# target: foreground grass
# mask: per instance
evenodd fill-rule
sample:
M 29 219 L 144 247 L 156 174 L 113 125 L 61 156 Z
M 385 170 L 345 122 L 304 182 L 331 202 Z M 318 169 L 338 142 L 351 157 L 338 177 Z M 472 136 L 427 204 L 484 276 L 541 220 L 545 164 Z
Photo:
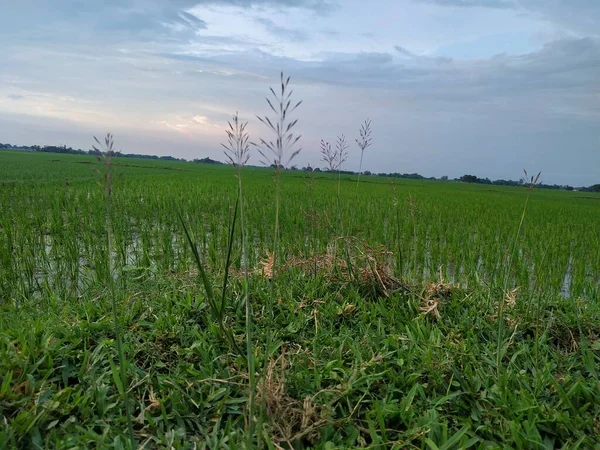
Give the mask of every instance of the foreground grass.
M 592 448 L 600 431 L 597 374 L 599 325 L 597 304 L 549 298 L 539 324 L 533 318 L 525 296 L 505 313 L 510 337 L 503 349 L 502 368 L 496 370 L 496 308 L 485 309 L 486 292 L 455 290 L 440 303 L 441 318 L 435 321 L 420 312 L 421 293 L 394 294 L 386 298 L 364 298 L 356 287 L 331 285 L 298 273 L 289 273 L 280 281 L 274 331 L 261 326 L 268 320 L 259 313 L 269 291 L 268 281 L 259 277 L 252 278 L 257 342 L 265 342 L 265 333 L 272 333 L 271 364 L 258 370 L 267 380 L 265 391 L 257 394 L 267 404 L 269 419 L 261 430 L 267 441 L 316 448 L 394 447 L 437 448 Z M 127 437 L 124 410 L 115 382 L 118 362 L 107 294 L 98 285 L 82 299 L 50 299 L 41 307 L 2 307 L 0 354 L 3 369 L 0 405 L 4 421 L 0 429 L 0 441 L 11 447 L 67 448 L 125 446 Z M 239 448 L 243 444 L 244 412 L 248 394 L 244 355 L 231 355 L 210 319 L 195 280 L 187 274 L 169 273 L 131 281 L 121 309 L 126 328 L 123 341 L 133 367 L 129 389 L 138 443 L 151 447 Z M 242 343 L 244 334 L 243 305 L 228 311 L 232 328 Z M 257 362 L 266 350 L 257 345 Z M 539 330 L 538 346 L 534 338 Z
M 298 174 L 282 173 L 281 262 L 275 285 L 257 269 L 250 277 L 258 383 L 255 397 L 265 420 L 259 422 L 254 443 L 273 448 L 594 448 L 600 432 L 597 367 L 600 354 L 597 283 L 594 277 L 598 261 L 598 233 L 588 226 L 600 217 L 593 196 L 578 199 L 577 193 L 533 193 L 508 292 L 494 272 L 512 243 L 523 200 L 522 190 L 408 181 L 390 190 L 389 180 L 362 177 L 360 198 L 354 189 L 341 203 L 349 235 L 394 251 L 389 264 L 398 282 L 382 286 L 374 271 L 352 278 L 340 267 L 319 266 L 314 271 L 304 262 L 324 258 L 337 236 L 325 213 L 335 216 L 335 179 L 319 176 L 313 191 L 314 211 L 326 211 L 316 219 L 306 211 L 306 190 Z M 223 271 L 222 263 L 236 182 L 228 168 L 149 161 L 115 161 L 124 176 L 115 182 L 115 236 L 118 257 L 115 289 L 129 369 L 128 386 L 123 386 L 116 347 L 111 299 L 106 280 L 102 195 L 85 157 L 5 153 L 13 165 L 0 165 L 3 175 L 0 257 L 0 445 L 9 448 L 128 448 L 129 442 L 122 391 L 127 388 L 137 443 L 147 448 L 245 448 L 249 390 L 246 355 L 233 352 L 212 317 L 174 213 L 182 203 L 217 286 Z M 271 173 L 252 169 L 246 172 L 248 228 L 256 248 L 250 266 L 259 269 L 272 236 Z M 245 323 L 240 253 L 237 248 L 225 318 L 240 347 L 245 348 Z M 566 266 L 571 268 L 570 295 L 561 295 Z M 274 288 L 273 319 L 266 312 L 270 306 Z M 402 208 L 398 217 L 392 209 L 395 203 Z M 354 188 L 355 180 L 342 180 Z

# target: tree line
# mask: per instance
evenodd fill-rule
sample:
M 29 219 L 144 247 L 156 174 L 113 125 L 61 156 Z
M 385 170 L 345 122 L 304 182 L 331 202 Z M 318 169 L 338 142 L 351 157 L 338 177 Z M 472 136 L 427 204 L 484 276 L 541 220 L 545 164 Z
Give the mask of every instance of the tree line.
M 431 180 L 450 181 L 481 184 L 505 186 L 523 186 L 527 184 L 521 181 L 499 179 L 493 181 L 488 178 L 480 178 L 474 175 L 466 174 L 460 177 L 451 180 L 448 176 L 443 176 L 439 178 L 433 177 L 426 177 L 417 173 L 373 173 L 369 171 L 365 171 L 361 174 L 366 176 L 375 175 L 382 177 L 422 180 Z M 74 149 L 65 145 L 60 146 L 50 145 L 38 146 L 40 145 L 24 146 L 14 145 L 7 143 L 0 143 L 0 149 L 28 151 L 80 155 L 100 155 L 100 151 L 92 149 L 88 150 Z M 111 156 L 127 158 L 152 159 L 155 160 L 189 162 L 187 159 L 170 156 L 162 156 L 131 153 L 122 153 L 118 151 L 111 152 Z M 535 186 L 544 189 L 558 189 L 571 191 L 576 190 L 587 192 L 600 192 L 600 184 L 596 184 L 588 187 L 583 187 L 575 188 L 569 185 L 545 184 L 542 183 Z M 192 160 L 193 163 L 214 164 L 223 164 L 222 162 L 207 157 Z M 305 171 L 324 172 L 329 172 L 316 167 L 307 166 L 300 169 Z M 347 170 L 339 172 L 343 174 L 356 175 L 357 172 Z M 299 170 L 296 166 L 292 166 L 289 170 Z

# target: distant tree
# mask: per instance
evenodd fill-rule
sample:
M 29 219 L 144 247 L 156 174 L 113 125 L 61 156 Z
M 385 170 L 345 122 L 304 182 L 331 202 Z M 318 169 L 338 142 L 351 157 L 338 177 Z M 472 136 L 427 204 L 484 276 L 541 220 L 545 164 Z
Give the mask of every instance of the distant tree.
M 478 182 L 478 178 L 475 176 L 466 174 L 459 178 L 459 181 L 463 182 L 472 183 L 476 183 Z
M 198 159 L 194 159 L 193 162 L 195 163 L 210 164 L 214 164 L 219 165 L 223 164 L 222 162 L 215 160 L 214 160 L 209 157 L 204 157 L 206 158 Z
M 448 176 L 445 175 L 441 177 L 440 180 L 444 181 L 448 181 L 449 177 L 448 179 Z

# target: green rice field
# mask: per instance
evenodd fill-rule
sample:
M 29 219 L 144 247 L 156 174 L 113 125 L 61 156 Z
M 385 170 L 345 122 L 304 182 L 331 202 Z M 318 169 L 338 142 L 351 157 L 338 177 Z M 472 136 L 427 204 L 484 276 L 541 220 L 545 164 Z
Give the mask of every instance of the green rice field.
M 90 156 L 0 151 L 0 448 L 257 448 L 580 449 L 600 448 L 600 386 L 598 376 L 600 357 L 600 194 L 368 176 L 322 173 L 244 167 L 239 179 L 231 166 L 114 157 L 108 196 L 103 164 Z

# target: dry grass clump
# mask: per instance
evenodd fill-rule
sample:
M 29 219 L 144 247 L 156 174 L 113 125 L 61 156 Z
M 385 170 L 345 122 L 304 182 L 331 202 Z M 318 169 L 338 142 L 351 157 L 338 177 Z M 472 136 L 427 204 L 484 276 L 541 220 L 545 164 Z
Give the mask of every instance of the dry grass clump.
M 501 303 L 495 303 L 493 309 L 493 313 L 487 316 L 489 320 L 497 320 L 499 310 L 502 309 L 503 313 L 512 311 L 517 305 L 518 294 L 521 288 L 520 286 L 505 291 L 505 293 Z M 517 318 L 515 318 L 510 315 L 504 315 L 505 322 L 509 327 L 514 328 L 518 326 L 519 322 Z
M 341 238 L 328 248 L 327 252 L 310 256 L 303 256 L 291 257 L 283 264 L 278 267 L 278 273 L 295 270 L 307 273 L 315 273 L 326 279 L 329 283 L 337 285 L 355 284 L 365 296 L 378 297 L 385 297 L 398 290 L 406 292 L 410 289 L 409 285 L 394 277 L 390 263 L 393 259 L 393 253 L 382 247 L 370 247 L 365 243 L 356 239 L 345 239 Z M 272 253 L 267 252 L 267 257 L 260 262 L 261 267 L 252 272 L 269 279 L 273 277 L 274 258 Z
M 421 298 L 419 309 L 423 314 L 436 320 L 441 319 L 440 307 L 442 302 L 451 298 L 453 293 L 461 289 L 459 284 L 452 284 L 444 281 L 440 269 L 439 281 L 430 283 L 426 285 L 425 290 Z
M 270 359 L 262 379 L 257 384 L 256 401 L 264 406 L 273 433 L 272 438 L 275 443 L 286 444 L 288 448 L 295 448 L 294 444 L 301 440 L 314 444 L 320 436 L 320 429 L 329 422 L 327 408 L 323 405 L 315 403 L 315 396 L 308 396 L 302 401 L 292 397 L 286 391 L 286 370 L 290 365 L 286 355 L 285 348 L 283 348 L 280 355 L 275 359 Z

